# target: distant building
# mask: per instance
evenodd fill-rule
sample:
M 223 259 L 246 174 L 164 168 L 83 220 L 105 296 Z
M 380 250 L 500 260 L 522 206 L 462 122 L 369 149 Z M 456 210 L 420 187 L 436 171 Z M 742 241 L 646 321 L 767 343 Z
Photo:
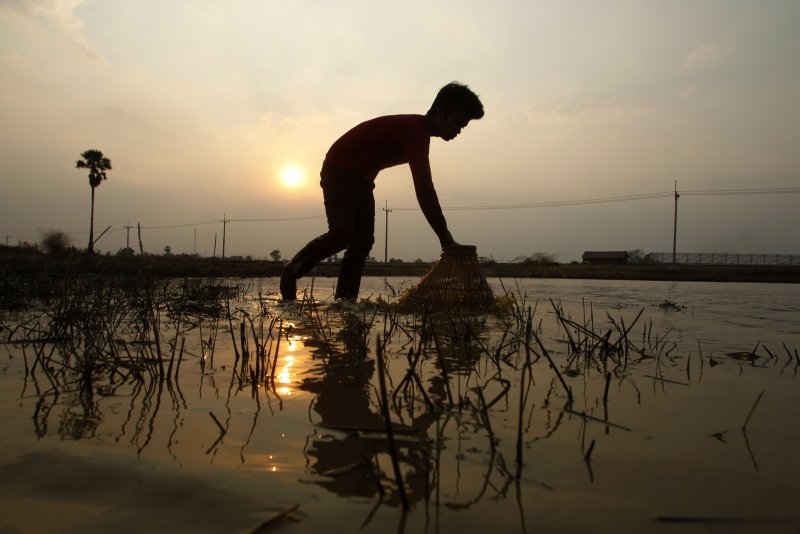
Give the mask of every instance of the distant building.
M 583 263 L 596 264 L 628 264 L 629 254 L 625 251 L 585 251 L 582 256 Z

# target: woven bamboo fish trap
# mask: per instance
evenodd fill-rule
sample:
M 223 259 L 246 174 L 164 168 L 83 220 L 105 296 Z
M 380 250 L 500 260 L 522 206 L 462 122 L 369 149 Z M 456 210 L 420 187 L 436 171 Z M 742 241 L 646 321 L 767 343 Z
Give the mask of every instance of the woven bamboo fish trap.
M 465 245 L 443 251 L 439 259 L 416 287 L 407 290 L 398 301 L 398 307 L 402 310 L 410 311 L 415 309 L 448 310 L 483 310 L 494 304 L 496 299 L 486 279 L 478 259 L 475 246 Z

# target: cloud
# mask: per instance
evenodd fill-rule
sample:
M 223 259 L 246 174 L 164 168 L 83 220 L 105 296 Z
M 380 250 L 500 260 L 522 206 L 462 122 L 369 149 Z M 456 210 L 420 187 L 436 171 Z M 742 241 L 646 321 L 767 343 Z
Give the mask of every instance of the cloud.
M 91 47 L 82 32 L 82 23 L 80 19 L 75 13 L 76 8 L 82 4 L 84 0 L 0 0 L 0 8 L 12 11 L 35 20 L 69 40 L 91 59 L 99 61 L 103 57 Z
M 27 0 L 0 0 L 0 8 L 16 11 L 23 12 L 27 11 Z
M 724 50 L 716 45 L 710 44 L 704 44 L 698 46 L 684 57 L 683 68 L 685 70 L 691 70 L 716 61 L 720 59 L 724 54 Z

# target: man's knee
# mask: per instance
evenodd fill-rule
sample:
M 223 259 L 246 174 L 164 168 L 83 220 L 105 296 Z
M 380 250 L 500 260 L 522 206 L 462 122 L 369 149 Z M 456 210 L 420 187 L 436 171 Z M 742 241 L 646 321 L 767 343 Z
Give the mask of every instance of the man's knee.
M 343 250 L 347 248 L 351 240 L 351 236 L 349 232 L 342 230 L 332 230 L 327 233 L 326 239 L 333 250 L 334 248 L 336 252 Z

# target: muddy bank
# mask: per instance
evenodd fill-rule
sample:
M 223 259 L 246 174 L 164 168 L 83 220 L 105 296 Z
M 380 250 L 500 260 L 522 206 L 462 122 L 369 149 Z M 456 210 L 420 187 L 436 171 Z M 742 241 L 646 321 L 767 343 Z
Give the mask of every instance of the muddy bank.
M 58 276 L 68 274 L 106 275 L 115 276 L 135 276 L 146 275 L 158 277 L 206 276 L 227 277 L 278 277 L 283 263 L 260 260 L 204 258 L 185 255 L 139 256 L 126 257 L 98 255 L 92 256 L 76 253 L 54 257 L 37 251 L 8 247 L 0 247 L 0 276 Z M 649 265 L 645 264 L 617 265 L 560 264 L 546 265 L 515 263 L 493 263 L 483 265 L 487 276 L 507 278 L 539 278 L 686 281 L 754 282 L 767 283 L 800 283 L 800 266 L 728 265 Z M 412 279 L 421 277 L 432 265 L 426 262 L 366 263 L 364 276 L 406 276 Z M 337 276 L 339 266 L 335 263 L 321 263 L 316 270 L 316 276 Z
M 700 265 L 695 266 L 689 265 L 581 265 L 527 266 L 520 264 L 499 264 L 486 267 L 487 274 L 491 274 L 506 277 L 534 278 L 598 279 L 621 280 L 685 281 L 753 282 L 772 283 L 800 283 L 800 266 L 766 266 L 722 265 L 718 266 Z

